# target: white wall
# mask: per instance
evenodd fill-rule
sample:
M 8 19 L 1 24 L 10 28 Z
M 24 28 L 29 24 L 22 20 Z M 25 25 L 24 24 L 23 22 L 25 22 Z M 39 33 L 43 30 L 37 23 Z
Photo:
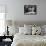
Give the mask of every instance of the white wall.
M 6 18 L 10 20 L 23 21 L 46 21 L 46 5 L 45 7 L 46 3 L 46 0 L 0 0 L 0 4 L 6 4 L 7 6 L 7 10 L 8 14 L 7 14 Z M 31 4 L 29 5 L 36 4 L 37 6 L 37 15 L 24 15 L 24 5 L 26 4 Z

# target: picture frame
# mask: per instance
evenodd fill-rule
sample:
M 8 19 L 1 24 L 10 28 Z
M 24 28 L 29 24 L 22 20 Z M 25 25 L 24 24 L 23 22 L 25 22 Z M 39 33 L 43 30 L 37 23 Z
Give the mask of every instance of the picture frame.
M 37 6 L 35 5 L 24 5 L 24 15 L 36 15 L 37 13 Z

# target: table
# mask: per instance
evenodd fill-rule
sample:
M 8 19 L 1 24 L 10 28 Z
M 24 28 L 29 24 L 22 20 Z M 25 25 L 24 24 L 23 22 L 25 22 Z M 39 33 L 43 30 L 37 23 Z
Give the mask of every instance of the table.
M 0 36 L 0 46 L 11 46 L 12 42 L 13 42 L 13 37 L 11 36 Z M 12 41 L 3 41 L 3 39 L 7 39 L 5 38 L 10 38 Z

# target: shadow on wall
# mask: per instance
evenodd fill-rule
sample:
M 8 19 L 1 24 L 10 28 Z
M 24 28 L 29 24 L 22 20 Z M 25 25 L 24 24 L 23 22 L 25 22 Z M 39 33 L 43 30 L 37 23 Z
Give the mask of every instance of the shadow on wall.
M 30 25 L 30 24 L 34 25 L 32 24 L 41 25 L 46 25 L 46 21 L 20 21 L 10 20 L 6 20 L 6 26 L 24 26 L 24 24 Z

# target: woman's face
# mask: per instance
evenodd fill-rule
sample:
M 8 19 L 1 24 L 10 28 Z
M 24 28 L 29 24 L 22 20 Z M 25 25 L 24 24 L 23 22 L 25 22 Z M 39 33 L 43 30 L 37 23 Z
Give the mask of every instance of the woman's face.
M 32 8 L 28 8 L 29 11 L 32 11 Z

